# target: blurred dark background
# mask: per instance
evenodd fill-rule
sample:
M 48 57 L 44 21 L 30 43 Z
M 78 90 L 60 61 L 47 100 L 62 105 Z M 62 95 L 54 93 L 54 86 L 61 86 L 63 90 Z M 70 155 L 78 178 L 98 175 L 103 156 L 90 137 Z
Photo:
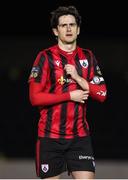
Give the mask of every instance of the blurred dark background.
M 50 26 L 50 12 L 61 5 L 75 5 L 79 11 L 82 17 L 81 33 L 78 39 L 78 44 L 83 47 L 91 49 L 94 53 L 98 61 L 107 85 L 108 93 L 108 99 L 102 104 L 93 100 L 89 100 L 88 105 L 88 121 L 90 125 L 90 130 L 92 134 L 92 139 L 96 158 L 101 159 L 128 159 L 128 143 L 127 139 L 128 133 L 127 127 L 128 127 L 127 109 L 128 89 L 128 40 L 127 15 L 126 6 L 123 1 L 111 4 L 110 2 L 104 1 L 101 3 L 96 1 L 68 0 L 63 1 L 55 0 L 40 1 L 29 4 L 17 1 L 14 5 L 12 1 L 1 4 L 0 19 L 0 59 L 1 107 L 0 130 L 0 155 L 9 158 L 33 158 L 35 151 L 35 145 L 37 134 L 37 125 L 39 116 L 37 108 L 30 105 L 28 94 L 28 79 L 34 59 L 39 51 L 50 46 L 56 42 L 52 33 Z

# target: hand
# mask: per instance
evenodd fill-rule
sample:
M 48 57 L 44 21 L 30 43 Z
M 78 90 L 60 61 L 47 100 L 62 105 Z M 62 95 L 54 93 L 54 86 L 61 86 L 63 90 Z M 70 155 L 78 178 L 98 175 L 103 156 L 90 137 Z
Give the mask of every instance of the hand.
M 71 91 L 70 94 L 71 100 L 76 102 L 85 103 L 85 100 L 87 100 L 89 95 L 89 91 L 77 90 L 73 90 L 75 91 Z
M 78 78 L 78 74 L 76 69 L 74 65 L 68 64 L 66 64 L 64 68 L 67 74 L 71 75 L 72 79 L 76 80 Z
M 68 64 L 66 64 L 64 68 L 67 74 L 71 75 L 72 79 L 74 79 L 79 85 L 83 90 L 89 91 L 89 85 L 87 81 L 83 78 L 79 76 L 76 69 L 74 65 Z

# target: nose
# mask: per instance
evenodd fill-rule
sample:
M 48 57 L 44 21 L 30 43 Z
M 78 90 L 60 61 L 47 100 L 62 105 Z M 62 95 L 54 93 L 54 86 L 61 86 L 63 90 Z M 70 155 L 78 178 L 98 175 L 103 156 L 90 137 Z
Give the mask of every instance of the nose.
M 71 25 L 69 23 L 67 26 L 67 31 L 71 31 Z

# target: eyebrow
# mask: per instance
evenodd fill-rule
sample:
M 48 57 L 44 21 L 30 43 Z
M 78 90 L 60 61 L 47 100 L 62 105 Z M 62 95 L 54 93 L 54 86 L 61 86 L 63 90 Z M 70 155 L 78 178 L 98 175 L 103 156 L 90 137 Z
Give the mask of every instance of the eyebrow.
M 72 23 L 66 24 L 68 23 L 64 23 L 62 24 L 58 24 L 58 26 L 67 26 L 68 25 L 73 26 L 78 25 L 76 23 Z

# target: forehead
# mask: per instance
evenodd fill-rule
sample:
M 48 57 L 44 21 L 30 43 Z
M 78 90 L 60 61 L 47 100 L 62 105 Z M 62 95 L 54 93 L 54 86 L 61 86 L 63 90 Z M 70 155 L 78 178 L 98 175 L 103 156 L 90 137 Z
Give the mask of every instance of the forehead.
M 76 21 L 74 16 L 72 15 L 63 15 L 59 17 L 59 23 L 64 23 L 62 24 L 67 23 L 75 23 Z

